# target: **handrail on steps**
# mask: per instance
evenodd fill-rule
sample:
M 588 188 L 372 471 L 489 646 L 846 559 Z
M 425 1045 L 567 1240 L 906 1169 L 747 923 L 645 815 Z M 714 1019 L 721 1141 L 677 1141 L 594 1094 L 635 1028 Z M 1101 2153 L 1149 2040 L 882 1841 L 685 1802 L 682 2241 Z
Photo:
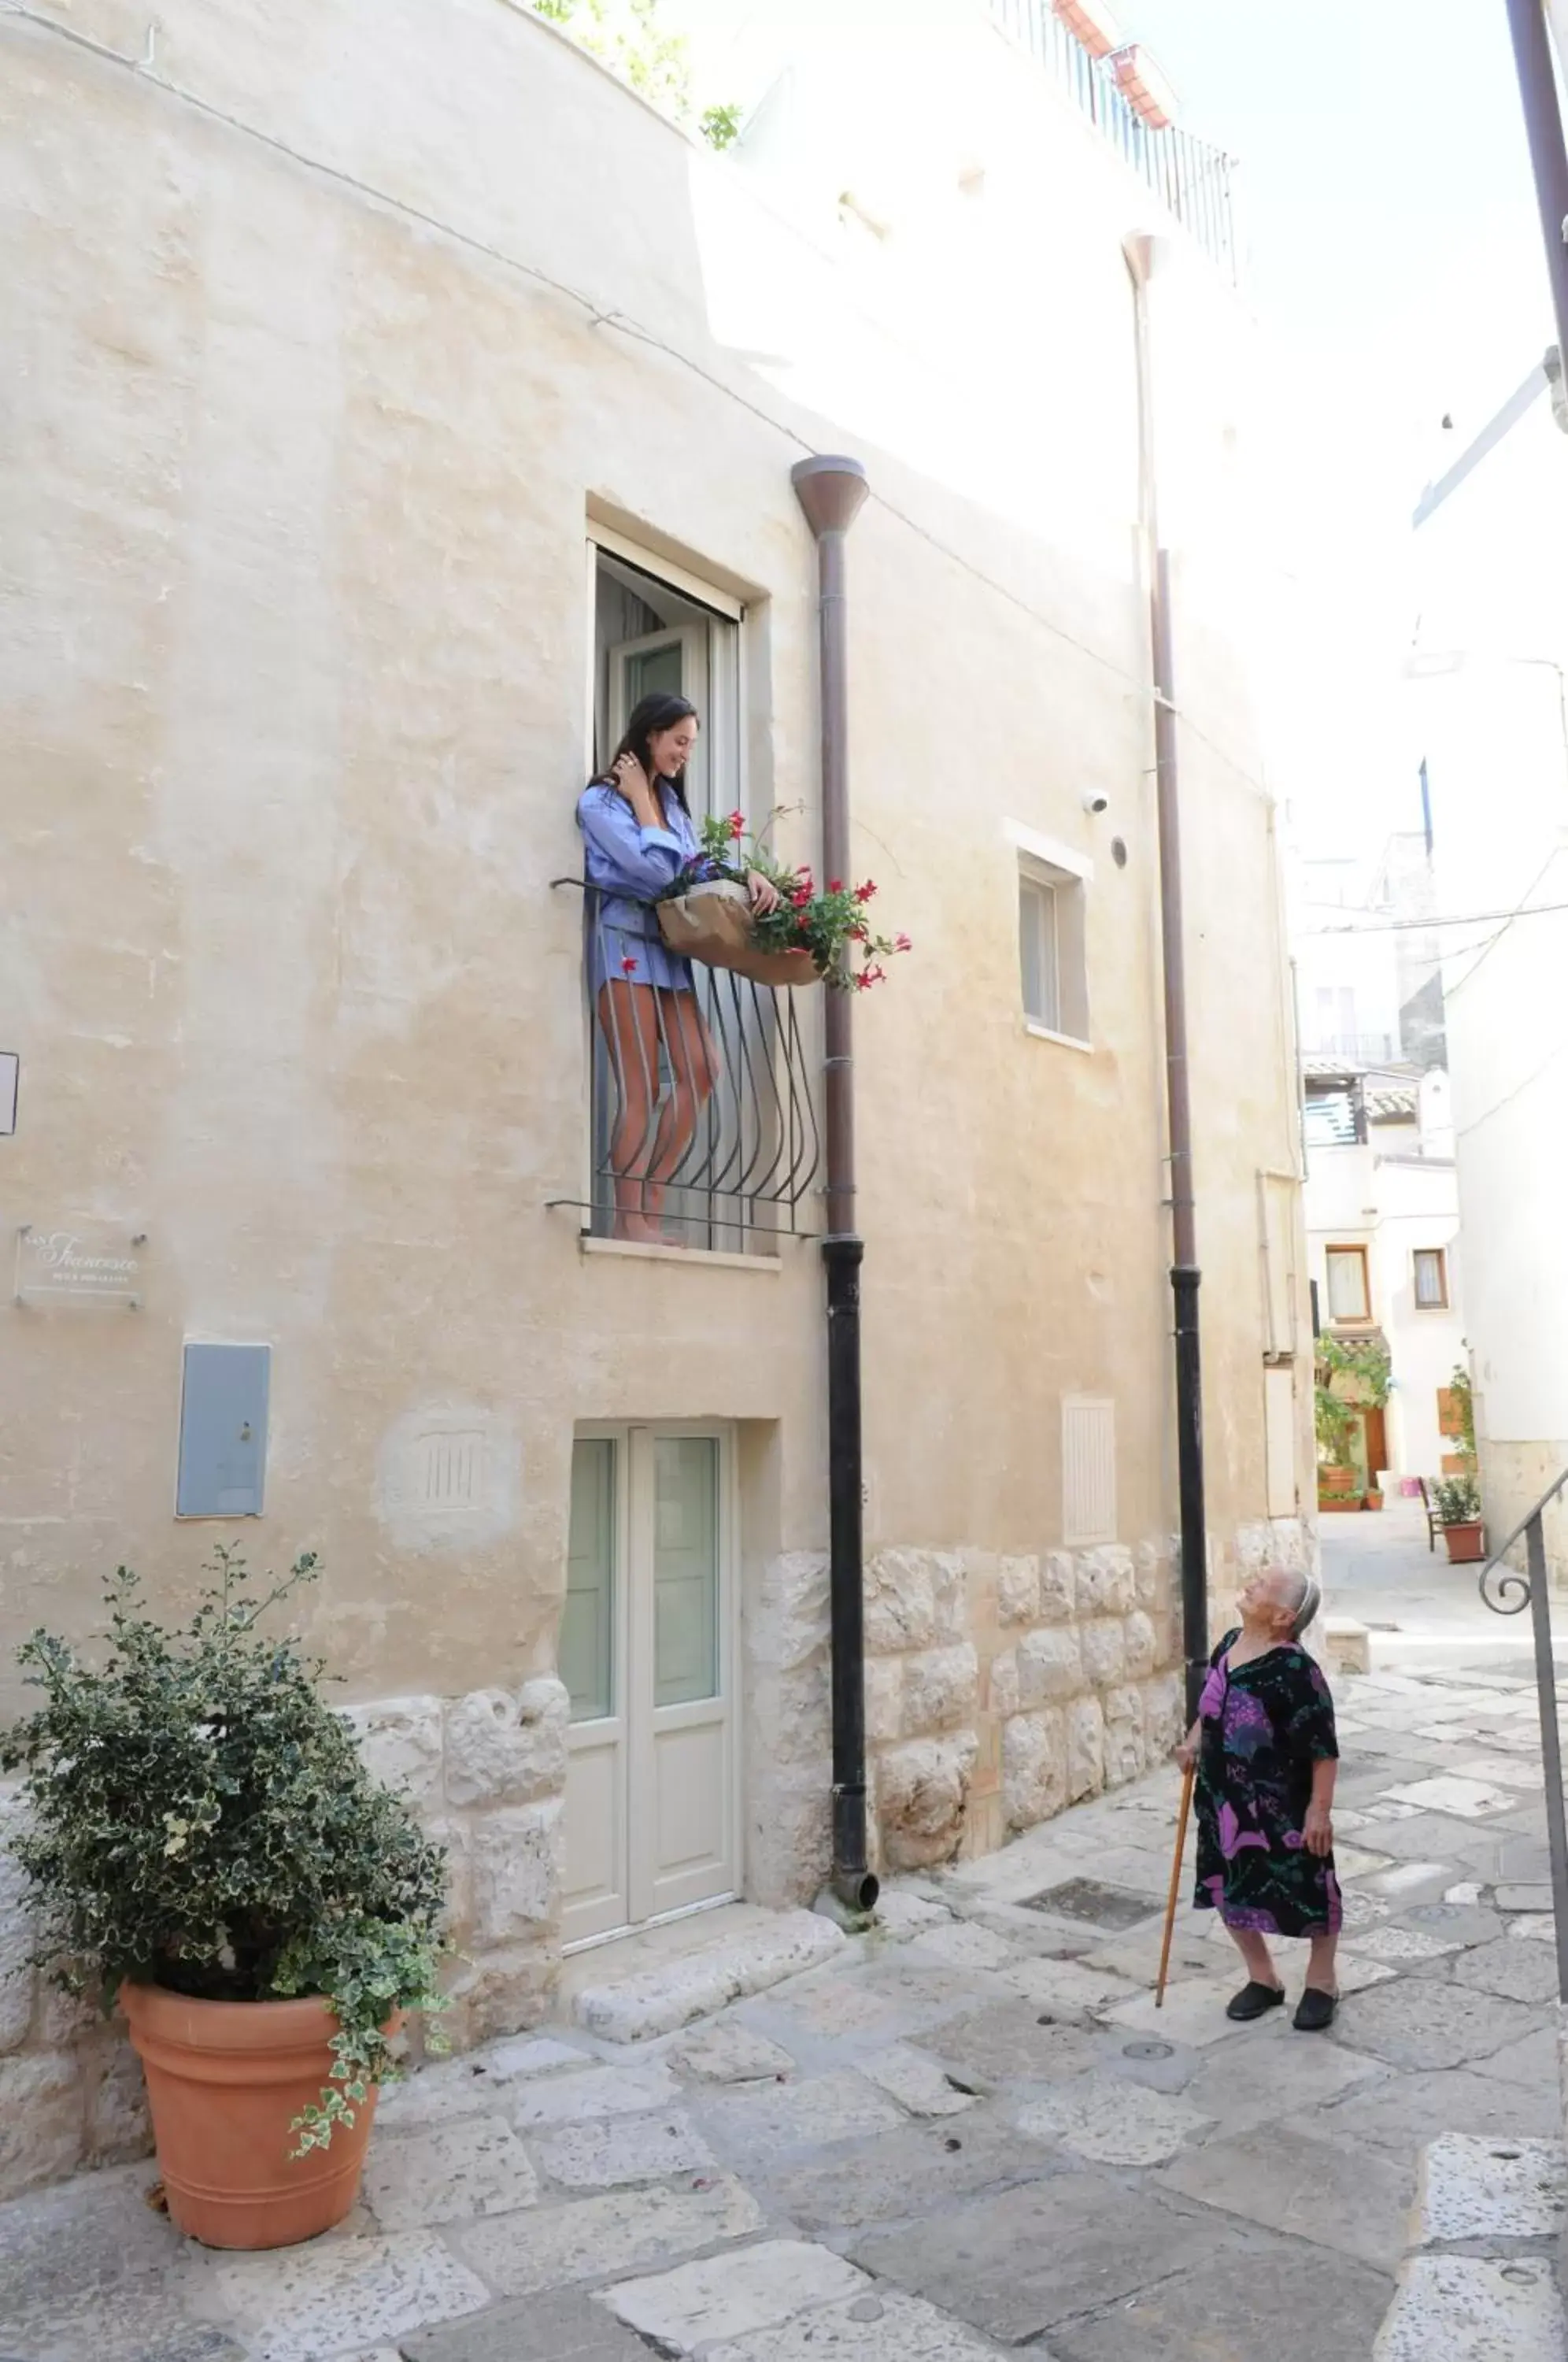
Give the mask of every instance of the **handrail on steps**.
M 1568 1807 L 1565 1804 L 1543 1519 L 1545 1510 L 1568 1485 L 1566 1466 L 1501 1545 L 1485 1562 L 1477 1581 L 1484 1604 L 1494 1612 L 1508 1616 L 1530 1608 L 1547 1819 L 1559 1999 L 1568 2007 Z M 1507 1552 L 1522 1536 L 1527 1543 L 1527 1574 L 1506 1569 L 1497 1576 L 1496 1598 L 1487 1586 Z M 1521 1595 L 1509 1605 L 1508 1594 L 1518 1592 Z

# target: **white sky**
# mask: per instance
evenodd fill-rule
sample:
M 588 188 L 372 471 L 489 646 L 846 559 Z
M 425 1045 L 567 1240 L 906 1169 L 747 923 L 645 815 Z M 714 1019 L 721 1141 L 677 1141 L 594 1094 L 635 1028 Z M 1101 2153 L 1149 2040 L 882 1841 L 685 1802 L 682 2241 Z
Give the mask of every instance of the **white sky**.
M 1553 337 L 1551 310 L 1503 0 L 1121 0 L 1118 18 L 1129 37 L 1146 42 L 1176 84 L 1186 126 L 1237 156 L 1251 298 L 1286 366 L 1282 444 L 1300 456 L 1300 517 L 1313 521 L 1297 545 L 1303 579 L 1340 639 L 1304 666 L 1303 700 L 1324 735 L 1311 809 L 1297 806 L 1297 825 L 1322 847 L 1375 854 L 1391 827 L 1418 825 L 1414 764 L 1397 679 L 1413 618 L 1409 518 L 1417 495 L 1501 405 Z M 801 32 L 881 6 L 893 40 L 921 0 L 662 0 L 661 17 L 690 38 L 701 101 L 756 98 Z M 1336 663 L 1342 688 L 1326 701 L 1313 667 Z

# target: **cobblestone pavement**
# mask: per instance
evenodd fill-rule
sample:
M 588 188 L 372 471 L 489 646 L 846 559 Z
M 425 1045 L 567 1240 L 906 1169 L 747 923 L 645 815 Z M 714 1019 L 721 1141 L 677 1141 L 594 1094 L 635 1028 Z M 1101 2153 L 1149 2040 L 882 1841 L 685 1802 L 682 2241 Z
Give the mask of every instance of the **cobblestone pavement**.
M 359 2211 L 341 2230 L 305 2248 L 247 2258 L 189 2248 L 145 2202 L 150 2167 L 95 2174 L 0 2209 L 0 2354 L 49 2362 L 644 2362 L 653 2353 L 745 2362 L 969 2362 L 1017 2347 L 1063 2362 L 1288 2362 L 1371 2356 L 1407 2253 L 1420 2154 L 1431 2143 L 1419 2254 L 1379 2354 L 1532 2362 L 1564 2350 L 1551 2268 L 1565 2203 L 1545 1849 L 1532 1689 L 1495 1660 L 1427 1677 L 1387 1671 L 1341 1683 L 1340 1864 L 1348 1900 L 1342 2013 L 1330 2036 L 1297 2035 L 1285 2014 L 1243 2029 L 1222 2014 L 1239 1975 L 1224 1934 L 1184 1911 L 1165 2010 L 1151 2000 L 1177 1785 L 1169 1771 L 1064 1816 L 988 1859 L 893 1888 L 878 1931 L 840 1943 L 828 1961 L 669 2036 L 620 2047 L 561 2027 L 430 2069 L 384 2099 Z M 1293 1988 L 1304 1954 L 1285 1947 Z

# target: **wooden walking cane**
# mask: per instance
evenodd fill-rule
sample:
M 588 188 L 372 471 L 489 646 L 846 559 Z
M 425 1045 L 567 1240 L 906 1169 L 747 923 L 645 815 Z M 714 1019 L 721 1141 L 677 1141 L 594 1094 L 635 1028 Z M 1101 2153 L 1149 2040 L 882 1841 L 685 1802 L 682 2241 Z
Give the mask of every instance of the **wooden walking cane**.
M 1184 1773 L 1175 1852 L 1168 1897 L 1155 1998 L 1155 2008 L 1163 2007 L 1179 1889 L 1183 1857 L 1195 1776 L 1196 1765 L 1190 1765 Z

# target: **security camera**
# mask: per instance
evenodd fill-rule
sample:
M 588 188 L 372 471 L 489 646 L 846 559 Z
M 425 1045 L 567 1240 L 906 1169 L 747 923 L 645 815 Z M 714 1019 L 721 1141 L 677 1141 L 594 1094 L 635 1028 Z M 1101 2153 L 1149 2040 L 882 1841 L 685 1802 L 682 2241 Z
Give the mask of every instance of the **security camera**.
M 1082 798 L 1083 810 L 1092 815 L 1102 814 L 1109 807 L 1109 798 L 1105 793 L 1091 791 L 1084 794 Z

